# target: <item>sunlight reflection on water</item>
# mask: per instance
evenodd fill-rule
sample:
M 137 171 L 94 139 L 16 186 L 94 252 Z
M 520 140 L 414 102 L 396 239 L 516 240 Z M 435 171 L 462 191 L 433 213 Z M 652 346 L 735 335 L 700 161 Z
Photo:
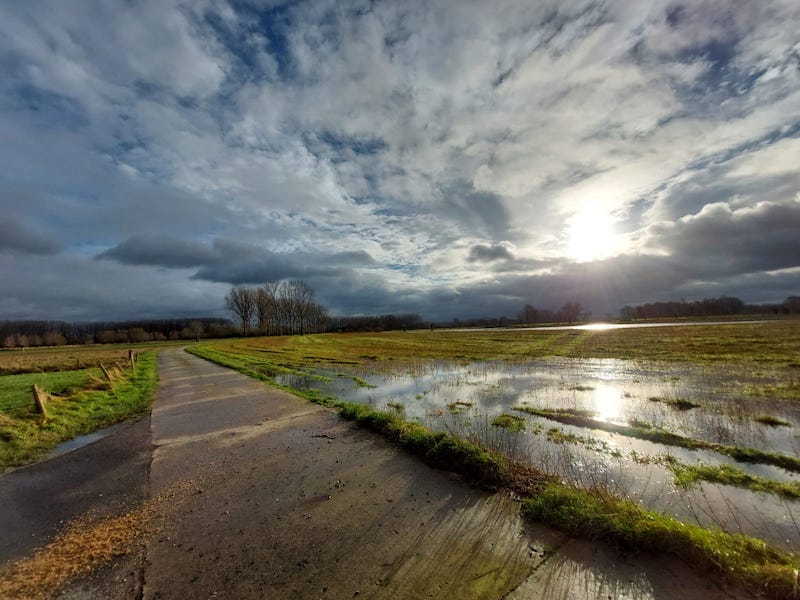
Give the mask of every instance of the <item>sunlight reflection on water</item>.
M 622 392 L 618 388 L 607 385 L 601 385 L 595 388 L 593 400 L 598 419 L 605 422 L 620 422 L 622 403 Z

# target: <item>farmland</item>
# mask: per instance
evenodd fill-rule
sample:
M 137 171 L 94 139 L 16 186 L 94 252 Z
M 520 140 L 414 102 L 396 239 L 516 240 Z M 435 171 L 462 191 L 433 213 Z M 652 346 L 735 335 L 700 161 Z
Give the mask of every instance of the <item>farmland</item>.
M 338 409 L 342 415 L 375 430 L 435 464 L 459 471 L 485 485 L 508 489 L 526 498 L 526 515 L 584 536 L 599 537 L 630 549 L 662 550 L 694 557 L 698 564 L 718 567 L 753 586 L 781 590 L 791 589 L 800 541 L 796 464 L 800 458 L 796 432 L 800 423 L 800 320 L 642 329 L 523 331 L 507 330 L 406 332 L 262 338 L 200 344 L 191 352 Z

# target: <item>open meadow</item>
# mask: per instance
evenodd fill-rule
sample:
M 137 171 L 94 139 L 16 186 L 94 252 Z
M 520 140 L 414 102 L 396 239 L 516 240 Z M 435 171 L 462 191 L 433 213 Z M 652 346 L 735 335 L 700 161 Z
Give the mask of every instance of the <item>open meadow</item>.
M 436 465 L 459 471 L 481 484 L 508 490 L 522 499 L 525 515 L 580 535 L 606 539 L 622 547 L 676 553 L 777 596 L 795 587 L 800 535 L 800 320 L 781 320 L 756 323 L 710 324 L 632 329 L 527 331 L 517 330 L 425 331 L 256 338 L 199 344 L 191 352 L 338 409 L 342 415 L 374 429 Z

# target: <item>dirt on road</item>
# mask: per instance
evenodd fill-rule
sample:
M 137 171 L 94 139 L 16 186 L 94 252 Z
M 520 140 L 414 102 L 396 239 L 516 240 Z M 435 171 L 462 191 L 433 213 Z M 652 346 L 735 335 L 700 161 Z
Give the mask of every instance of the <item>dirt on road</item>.
M 476 489 L 450 473 L 434 470 L 375 436 L 339 419 L 337 414 L 176 349 L 162 352 L 159 360 L 160 390 L 146 430 L 126 430 L 72 453 L 0 478 L 0 499 L 17 521 L 2 515 L 0 523 L 14 540 L 2 543 L 0 597 L 124 598 L 487 598 L 725 598 L 734 597 L 673 559 L 623 558 L 603 545 L 571 540 L 549 529 L 524 523 L 514 499 Z M 47 517 L 47 498 L 59 498 L 58 519 Z M 103 451 L 121 443 L 128 451 L 112 461 Z M 39 498 L 38 510 L 26 510 L 26 496 Z M 70 461 L 84 468 L 62 475 Z M 51 574 L 37 581 L 36 573 Z

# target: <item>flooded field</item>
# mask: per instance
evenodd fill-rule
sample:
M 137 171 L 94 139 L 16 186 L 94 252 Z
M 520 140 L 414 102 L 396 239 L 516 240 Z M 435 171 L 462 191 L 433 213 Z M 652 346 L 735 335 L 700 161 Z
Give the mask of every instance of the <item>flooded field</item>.
M 340 399 L 400 413 L 407 419 L 471 439 L 581 486 L 603 486 L 655 510 L 674 515 L 683 520 L 754 535 L 793 552 L 800 550 L 800 402 L 796 393 L 800 380 L 800 369 L 787 369 L 744 372 L 740 366 L 720 365 L 709 366 L 602 359 L 545 358 L 521 362 L 424 360 L 389 369 L 385 363 L 313 371 L 313 376 L 279 375 L 276 381 L 297 389 L 315 389 Z

